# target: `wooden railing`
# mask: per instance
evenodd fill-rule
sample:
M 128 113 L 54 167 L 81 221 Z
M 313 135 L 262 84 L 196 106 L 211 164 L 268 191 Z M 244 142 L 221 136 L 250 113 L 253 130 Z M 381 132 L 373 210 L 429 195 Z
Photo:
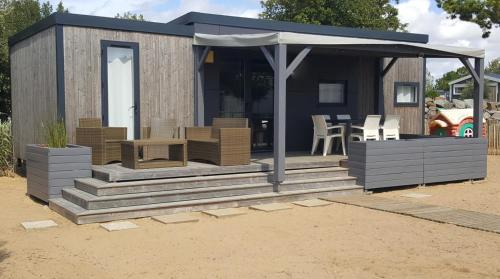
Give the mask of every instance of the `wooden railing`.
M 487 123 L 488 145 L 488 154 L 491 155 L 500 155 L 500 120 L 489 119 Z

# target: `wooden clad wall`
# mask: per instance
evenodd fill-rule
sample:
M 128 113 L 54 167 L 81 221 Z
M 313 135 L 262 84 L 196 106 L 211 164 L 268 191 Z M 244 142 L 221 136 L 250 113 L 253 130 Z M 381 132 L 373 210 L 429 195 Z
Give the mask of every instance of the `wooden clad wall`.
M 101 117 L 101 40 L 113 40 L 139 43 L 140 79 L 140 96 L 141 126 L 149 126 L 151 117 L 172 118 L 176 119 L 181 126 L 190 126 L 194 125 L 193 114 L 193 65 L 192 38 L 131 32 L 64 26 L 64 52 L 66 121 L 70 142 L 75 142 L 75 130 L 79 118 L 88 117 Z
M 384 79 L 384 94 L 385 114 L 395 114 L 401 116 L 401 133 L 412 134 L 421 134 L 422 126 L 422 95 L 423 90 L 422 86 L 423 76 L 423 58 L 399 58 L 395 65 L 392 68 L 386 75 Z M 394 107 L 394 82 L 419 82 L 419 107 Z M 385 65 L 389 63 L 390 59 L 385 59 Z
M 25 154 L 26 144 L 39 143 L 45 143 L 42 123 L 50 123 L 56 119 L 57 111 L 56 61 L 55 30 L 56 28 L 52 27 L 22 41 L 11 47 L 10 57 L 11 67 L 12 105 L 13 145 L 15 158 L 25 159 Z

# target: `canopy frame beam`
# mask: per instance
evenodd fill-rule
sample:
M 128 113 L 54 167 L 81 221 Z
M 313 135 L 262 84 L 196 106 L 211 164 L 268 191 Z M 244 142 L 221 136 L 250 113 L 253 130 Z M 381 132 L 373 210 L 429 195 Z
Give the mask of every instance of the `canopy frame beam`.
M 260 46 L 260 48 L 266 59 L 273 70 L 274 71 L 276 71 L 276 68 L 274 59 L 272 55 L 267 48 L 268 47 L 262 46 Z
M 287 68 L 286 70 L 285 77 L 286 79 L 293 73 L 303 60 L 309 53 L 312 49 L 312 47 L 310 46 L 308 46 L 301 50 L 301 51 L 294 59 Z
M 393 57 L 385 68 L 384 67 L 381 73 L 382 78 L 385 77 L 385 76 L 391 69 L 397 61 L 398 59 L 398 57 Z
M 465 58 L 459 58 L 459 59 L 476 82 L 479 82 L 479 77 L 475 70 L 475 69 L 470 62 L 469 59 Z
M 199 127 L 203 127 L 205 123 L 204 116 L 204 62 L 211 48 L 209 45 L 204 47 L 200 46 L 194 46 L 194 53 L 195 55 L 194 60 L 195 64 L 194 67 L 195 71 L 194 84 L 195 95 L 194 98 L 195 108 L 194 119 L 195 125 Z

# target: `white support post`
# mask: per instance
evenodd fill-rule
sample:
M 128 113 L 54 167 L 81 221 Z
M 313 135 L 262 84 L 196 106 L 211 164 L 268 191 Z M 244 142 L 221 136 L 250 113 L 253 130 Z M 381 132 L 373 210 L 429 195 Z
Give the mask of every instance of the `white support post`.
M 286 86 L 287 52 L 287 45 L 282 44 L 275 45 L 274 63 L 275 61 L 274 86 L 274 141 L 273 145 L 274 161 L 273 179 L 275 192 L 279 192 L 279 185 L 285 180 L 285 158 L 286 112 Z

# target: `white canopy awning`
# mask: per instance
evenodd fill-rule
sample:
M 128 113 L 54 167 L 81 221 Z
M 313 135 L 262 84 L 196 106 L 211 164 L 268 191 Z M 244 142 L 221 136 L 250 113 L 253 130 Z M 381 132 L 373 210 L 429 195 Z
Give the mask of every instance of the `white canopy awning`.
M 194 45 L 224 47 L 250 47 L 274 45 L 278 44 L 301 45 L 314 45 L 351 48 L 360 47 L 376 47 L 393 46 L 410 47 L 422 53 L 430 52 L 435 56 L 436 53 L 442 53 L 444 57 L 450 57 L 454 56 L 461 57 L 484 58 L 485 53 L 483 49 L 477 49 L 451 46 L 435 45 L 397 41 L 357 38 L 308 34 L 288 32 L 275 32 L 273 33 L 248 34 L 216 35 L 196 33 L 194 36 Z M 387 48 L 383 50 L 390 52 Z

